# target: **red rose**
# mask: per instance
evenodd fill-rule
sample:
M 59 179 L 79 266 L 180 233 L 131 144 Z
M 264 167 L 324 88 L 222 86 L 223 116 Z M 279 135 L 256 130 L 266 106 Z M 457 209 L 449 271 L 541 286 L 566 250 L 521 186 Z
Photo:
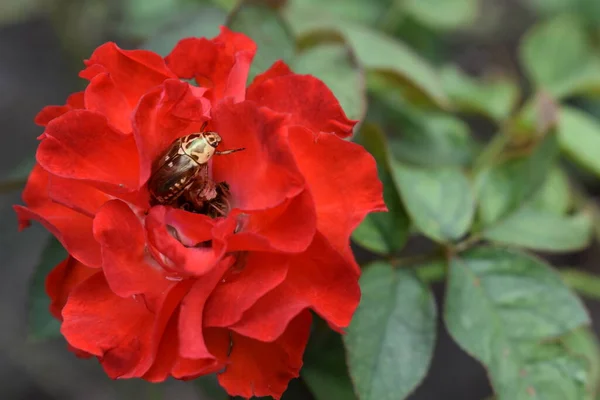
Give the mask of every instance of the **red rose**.
M 358 270 L 349 246 L 350 233 L 369 212 L 386 210 L 374 160 L 362 147 L 342 139 L 350 135 L 355 122 L 347 119 L 337 100 L 324 84 L 312 76 L 295 74 L 280 61 L 246 87 L 247 76 L 256 45 L 248 38 L 224 28 L 216 39 L 182 39 L 166 59 L 146 50 L 125 51 L 110 42 L 95 50 L 80 76 L 90 81 L 85 91 L 72 95 L 65 106 L 44 107 L 35 121 L 45 127 L 37 152 L 37 162 L 22 196 L 27 207 L 15 206 L 22 229 L 35 219 L 56 236 L 71 255 L 48 275 L 47 291 L 52 300 L 51 313 L 62 322 L 61 332 L 78 356 L 97 356 L 110 378 L 142 378 L 156 383 L 172 376 L 184 380 L 218 371 L 220 382 L 231 395 L 280 397 L 291 378 L 298 376 L 311 323 L 311 309 L 338 331 L 347 326 L 359 301 Z M 147 182 L 156 169 L 153 163 L 162 156 L 174 140 L 200 130 L 204 123 L 223 138 L 218 150 L 245 148 L 233 154 L 211 157 L 210 182 L 226 182 L 230 188 L 221 193 L 225 211 L 213 218 L 194 209 L 179 209 L 180 203 L 151 205 Z M 194 78 L 199 87 L 182 80 Z

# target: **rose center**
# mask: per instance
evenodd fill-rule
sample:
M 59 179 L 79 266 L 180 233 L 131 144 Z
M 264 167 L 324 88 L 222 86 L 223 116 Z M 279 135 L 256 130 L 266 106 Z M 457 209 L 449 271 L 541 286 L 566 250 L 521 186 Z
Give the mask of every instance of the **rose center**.
M 221 182 L 217 184 L 208 181 L 208 187 L 204 186 L 199 190 L 190 189 L 187 193 L 179 197 L 175 205 L 177 207 L 192 212 L 206 215 L 212 218 L 215 218 L 227 216 L 231 208 L 230 201 L 231 196 L 229 186 L 226 182 Z

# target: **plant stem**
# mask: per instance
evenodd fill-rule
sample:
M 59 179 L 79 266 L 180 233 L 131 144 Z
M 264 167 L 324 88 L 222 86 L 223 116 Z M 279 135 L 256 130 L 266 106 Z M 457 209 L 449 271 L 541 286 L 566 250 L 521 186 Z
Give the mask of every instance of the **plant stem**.
M 449 248 L 454 253 L 459 253 L 469 249 L 480 241 L 482 240 L 482 239 L 480 235 L 481 234 L 475 233 L 468 237 L 464 240 Z
M 438 249 L 436 251 L 429 253 L 403 257 L 392 258 L 388 260 L 390 264 L 394 267 L 398 268 L 405 267 L 409 267 L 418 264 L 430 263 L 440 257 L 442 253 Z
M 433 283 L 444 279 L 447 274 L 447 262 L 453 255 L 466 250 L 481 241 L 481 236 L 477 233 L 470 236 L 464 240 L 454 245 L 446 246 L 441 246 L 429 253 L 403 257 L 392 257 L 387 260 L 394 268 L 410 267 L 414 267 L 418 276 L 426 283 Z
M 387 260 L 394 268 L 414 267 L 416 273 L 423 282 L 427 284 L 439 281 L 444 279 L 446 275 L 446 263 L 443 257 L 445 248 L 441 247 L 429 253 L 397 258 L 391 258 Z
M 26 177 L 23 179 L 8 180 L 6 181 L 0 182 L 0 193 L 6 193 L 22 189 L 25 185 L 27 181 Z
M 416 272 L 419 277 L 424 283 L 429 284 L 443 280 L 447 274 L 447 267 L 446 263 L 442 262 L 435 263 L 431 263 L 417 268 Z
M 578 293 L 582 295 L 596 300 L 600 300 L 600 276 L 575 269 L 568 269 L 560 271 L 561 276 L 565 283 Z

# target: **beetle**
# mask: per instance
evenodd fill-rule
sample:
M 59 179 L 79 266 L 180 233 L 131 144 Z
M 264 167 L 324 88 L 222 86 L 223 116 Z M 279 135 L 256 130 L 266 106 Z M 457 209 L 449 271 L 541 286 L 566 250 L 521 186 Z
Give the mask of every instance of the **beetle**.
M 224 155 L 233 153 L 245 149 L 240 148 L 222 151 L 218 151 L 217 148 L 222 140 L 220 135 L 216 132 L 211 131 L 203 132 L 206 122 L 201 129 L 201 133 L 194 133 L 175 140 L 154 164 L 148 184 L 148 188 L 154 204 L 168 205 L 173 203 L 193 185 L 196 193 L 200 194 L 205 201 L 217 195 L 214 182 L 208 176 L 208 163 L 213 155 Z

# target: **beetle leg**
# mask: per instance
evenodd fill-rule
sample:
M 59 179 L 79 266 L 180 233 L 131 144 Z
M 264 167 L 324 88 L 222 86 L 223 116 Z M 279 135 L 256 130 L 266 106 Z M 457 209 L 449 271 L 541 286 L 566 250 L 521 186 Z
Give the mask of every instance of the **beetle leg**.
M 236 148 L 238 149 L 234 149 L 222 151 L 215 151 L 215 154 L 218 155 L 225 155 L 240 151 L 245 150 L 245 148 Z
M 192 210 L 192 206 L 189 202 L 185 201 L 187 202 L 183 202 L 179 208 L 180 208 L 185 211 L 194 211 Z
M 226 216 L 230 208 L 229 202 L 226 198 L 222 197 L 224 198 L 219 198 L 214 200 L 214 201 L 209 202 L 209 207 L 212 208 L 214 217 L 221 217 Z
M 231 208 L 229 197 L 229 185 L 225 182 L 221 182 L 216 185 L 216 190 L 217 194 L 216 198 L 208 203 L 208 214 L 215 218 L 218 217 L 222 217 L 226 216 Z
M 206 122 L 205 120 L 200 128 L 200 132 L 204 132 L 206 127 L 208 124 L 208 119 Z

